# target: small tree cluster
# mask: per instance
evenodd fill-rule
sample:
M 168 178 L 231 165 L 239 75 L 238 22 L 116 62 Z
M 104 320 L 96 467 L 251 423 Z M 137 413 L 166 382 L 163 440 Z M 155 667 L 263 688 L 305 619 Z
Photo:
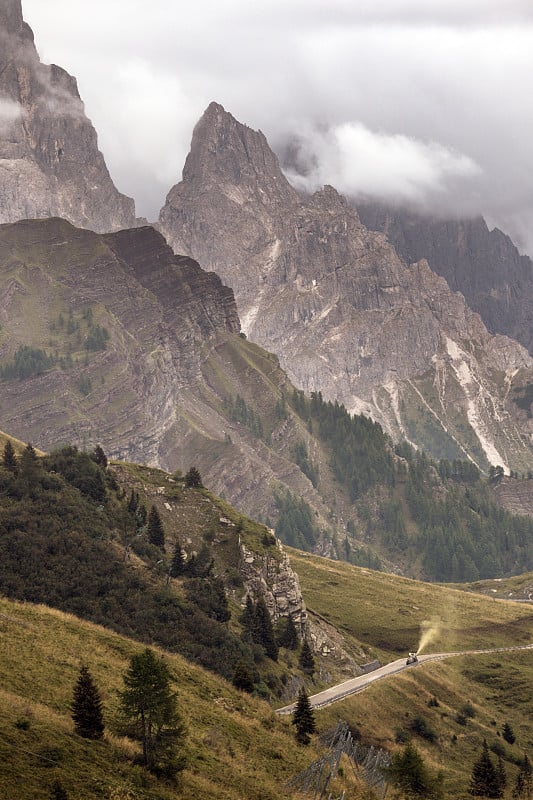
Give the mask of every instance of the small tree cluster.
M 298 633 L 292 617 L 289 615 L 286 617 L 282 617 L 278 622 L 276 629 L 276 637 L 278 645 L 287 649 L 296 650 L 299 643 Z
M 493 762 L 490 756 L 486 740 L 484 740 L 481 755 L 474 765 L 472 771 L 470 786 L 470 793 L 474 796 L 490 798 L 499 798 L 503 797 L 506 782 L 503 764 L 500 757 L 497 767 Z
M 515 785 L 513 789 L 512 796 L 514 800 L 519 800 L 522 798 L 529 800 L 533 797 L 533 783 L 531 763 L 526 753 L 517 776 Z

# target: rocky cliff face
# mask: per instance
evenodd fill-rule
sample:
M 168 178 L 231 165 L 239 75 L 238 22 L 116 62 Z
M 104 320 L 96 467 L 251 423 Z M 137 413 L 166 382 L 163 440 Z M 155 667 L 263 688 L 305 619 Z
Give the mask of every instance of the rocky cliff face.
M 54 365 L 40 374 L 0 381 L 0 392 L 4 426 L 20 437 L 47 448 L 60 441 L 102 440 L 112 453 L 155 464 L 165 459 L 164 435 L 177 420 L 181 387 L 193 387 L 201 372 L 202 351 L 220 336 L 239 332 L 239 323 L 231 290 L 223 286 L 217 276 L 204 272 L 191 259 L 175 257 L 160 235 L 151 227 L 133 229 L 106 236 L 75 228 L 63 220 L 53 219 L 0 226 L 0 361 L 10 364 L 21 346 L 45 350 Z
M 0 10 L 0 222 L 10 222 L 26 218 L 61 216 L 77 225 L 103 232 L 135 225 L 134 201 L 117 191 L 110 177 L 102 155 L 98 150 L 96 133 L 84 110 L 74 78 L 56 65 L 47 66 L 40 62 L 31 30 L 22 19 L 21 0 L 3 0 Z
M 507 335 L 517 340 L 533 354 L 533 263 L 529 257 L 521 256 L 509 237 L 497 229 L 490 230 L 482 218 L 467 220 L 444 220 L 424 217 L 381 205 L 358 205 L 359 216 L 368 228 L 384 233 L 407 264 L 426 258 L 432 270 L 444 277 L 452 290 L 461 292 L 472 309 L 479 313 L 489 331 Z
M 300 197 L 286 180 L 263 135 L 240 124 L 220 106 L 212 103 L 195 129 L 181 184 L 172 188 L 160 216 L 160 228 L 175 250 L 197 258 L 205 267 L 217 271 L 234 290 L 243 327 L 250 338 L 277 354 L 294 383 L 307 391 L 319 390 L 329 399 L 342 401 L 351 411 L 371 413 L 396 437 L 405 437 L 440 457 L 471 457 L 484 468 L 490 463 L 526 466 L 531 460 L 527 427 L 517 428 L 508 399 L 512 383 L 527 381 L 533 364 L 526 351 L 508 338 L 490 336 L 478 315 L 423 260 L 407 265 L 383 235 L 367 229 L 356 212 L 331 186 L 310 197 Z

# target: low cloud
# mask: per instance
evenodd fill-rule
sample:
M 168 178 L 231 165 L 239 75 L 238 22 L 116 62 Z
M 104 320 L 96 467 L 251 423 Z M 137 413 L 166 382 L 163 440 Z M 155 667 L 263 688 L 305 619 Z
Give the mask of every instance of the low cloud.
M 483 214 L 533 252 L 533 96 L 530 85 L 533 72 L 533 5 L 530 0 L 332 0 L 226 0 L 200 0 L 186 7 L 163 0 L 115 0 L 111 4 L 105 0 L 23 0 L 24 11 L 44 60 L 58 63 L 77 76 L 83 101 L 96 128 L 111 173 L 121 190 L 134 195 L 140 212 L 154 220 L 169 188 L 180 179 L 194 124 L 210 101 L 216 100 L 241 121 L 264 132 L 274 149 L 281 153 L 295 136 L 315 160 L 307 180 L 331 182 L 343 191 L 363 191 L 386 197 L 422 199 L 429 211 L 470 215 Z
M 437 195 L 446 193 L 463 178 L 467 180 L 480 173 L 480 168 L 472 159 L 434 142 L 425 142 L 403 135 L 372 131 L 361 123 L 353 122 L 339 125 L 327 131 L 310 130 L 298 137 L 292 148 L 294 168 L 287 167 L 286 175 L 296 188 L 313 191 L 329 183 L 342 193 L 353 198 L 369 198 L 392 202 L 407 202 L 411 205 L 421 205 Z
M 0 135 L 7 135 L 13 123 L 19 119 L 20 119 L 22 112 L 21 106 L 17 103 L 9 98 L 0 97 Z

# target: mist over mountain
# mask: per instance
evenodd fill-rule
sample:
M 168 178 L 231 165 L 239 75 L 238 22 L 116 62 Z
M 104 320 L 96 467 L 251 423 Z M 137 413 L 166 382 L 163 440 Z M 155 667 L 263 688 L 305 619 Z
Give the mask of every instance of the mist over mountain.
M 59 66 L 41 64 L 34 42 L 32 31 L 22 18 L 21 0 L 4 0 L 0 9 L 0 222 L 10 222 L 27 218 L 61 216 L 76 224 L 102 232 L 136 225 L 134 201 L 118 192 L 111 179 L 103 157 L 98 148 L 96 131 L 87 117 L 74 78 Z

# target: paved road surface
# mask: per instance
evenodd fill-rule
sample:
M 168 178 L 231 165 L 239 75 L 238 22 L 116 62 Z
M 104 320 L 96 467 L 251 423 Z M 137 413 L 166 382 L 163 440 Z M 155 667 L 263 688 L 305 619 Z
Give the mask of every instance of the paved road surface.
M 416 668 L 427 662 L 445 659 L 451 657 L 478 654 L 486 654 L 524 650 L 533 650 L 533 643 L 529 645 L 499 648 L 418 655 L 418 663 L 407 665 L 405 657 L 392 662 L 373 671 L 346 681 L 309 697 L 312 708 L 320 708 L 331 704 L 363 690 L 374 682 L 398 673 L 406 669 Z M 295 708 L 295 703 L 276 710 L 278 714 L 291 714 Z

